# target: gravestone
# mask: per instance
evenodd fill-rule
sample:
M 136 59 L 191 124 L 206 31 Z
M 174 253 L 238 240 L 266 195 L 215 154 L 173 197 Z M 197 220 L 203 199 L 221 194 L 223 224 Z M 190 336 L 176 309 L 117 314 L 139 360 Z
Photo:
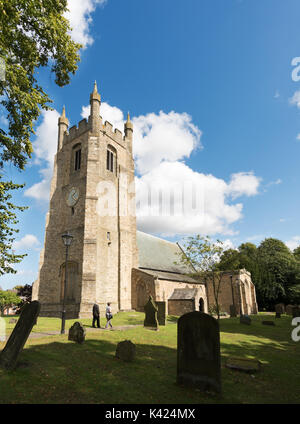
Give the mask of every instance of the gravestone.
M 13 318 L 9 320 L 9 324 L 15 324 L 17 321 L 18 320 Z
M 294 306 L 295 305 L 287 305 L 286 308 L 286 314 L 288 315 L 292 315 L 292 310 Z
M 220 349 L 220 339 L 219 324 L 217 320 L 204 312 L 194 311 L 181 316 L 178 321 L 177 336 L 177 383 L 180 384 L 197 388 L 203 391 L 210 390 L 217 392 L 221 392 L 221 372 Z
M 233 318 L 233 317 L 237 317 L 237 313 L 235 305 L 230 305 L 230 317 Z
M 39 314 L 41 305 L 38 301 L 34 301 L 27 304 L 23 308 L 17 323 L 14 328 L 4 348 L 0 354 L 0 366 L 6 369 L 14 369 L 17 363 L 17 359 L 23 348 L 29 336 L 33 326 Z
M 276 312 L 275 317 L 276 318 L 281 318 L 281 313 L 280 312 Z
M 248 315 L 244 314 L 245 315 L 240 315 L 240 323 L 243 324 L 247 325 L 251 325 L 251 319 Z
M 284 314 L 285 312 L 285 307 L 283 303 L 279 303 L 281 304 L 276 304 L 275 307 L 275 312 L 277 313 Z
M 77 343 L 82 344 L 85 340 L 86 331 L 82 324 L 79 322 L 75 322 L 69 330 L 68 336 L 68 340 L 73 341 Z
M 225 367 L 232 369 L 249 373 L 257 372 L 261 370 L 261 365 L 260 361 L 254 359 L 238 358 L 228 358 L 226 362 Z
M 293 306 L 292 311 L 292 316 L 293 318 L 298 317 L 300 317 L 300 307 L 298 306 Z
M 134 343 L 133 344 L 130 340 L 126 340 L 119 343 L 118 344 L 116 350 L 116 357 L 126 362 L 130 362 L 134 360 L 136 353 L 136 347 Z
M 156 301 L 155 303 L 158 309 L 157 314 L 157 316 L 158 324 L 163 326 L 166 325 L 166 302 L 162 301 Z
M 157 315 L 158 309 L 153 300 L 152 296 L 149 296 L 149 299 L 146 305 L 144 306 L 145 314 L 144 326 L 146 327 L 150 327 L 158 329 L 158 324 Z
M 275 326 L 275 322 L 270 320 L 264 320 L 266 321 L 262 321 L 262 325 L 264 325 Z

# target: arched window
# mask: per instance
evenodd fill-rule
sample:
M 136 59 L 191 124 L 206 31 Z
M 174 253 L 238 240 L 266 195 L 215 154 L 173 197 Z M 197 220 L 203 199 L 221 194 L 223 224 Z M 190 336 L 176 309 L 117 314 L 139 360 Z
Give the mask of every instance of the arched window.
M 72 157 L 73 163 L 73 167 L 74 171 L 76 171 L 80 170 L 81 166 L 81 145 L 82 144 L 78 143 L 77 144 L 73 146 L 72 152 L 73 158 Z
M 116 171 L 116 150 L 113 146 L 109 145 L 107 149 L 107 162 L 106 167 L 110 172 L 115 173 Z
M 200 298 L 199 301 L 199 310 L 200 312 L 204 312 L 204 302 L 203 298 Z

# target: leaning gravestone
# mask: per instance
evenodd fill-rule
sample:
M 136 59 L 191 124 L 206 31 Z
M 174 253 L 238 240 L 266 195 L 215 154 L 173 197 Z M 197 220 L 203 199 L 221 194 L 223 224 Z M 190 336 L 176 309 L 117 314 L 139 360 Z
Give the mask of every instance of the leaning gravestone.
M 294 306 L 295 305 L 287 305 L 286 308 L 286 314 L 288 315 L 292 315 L 292 310 Z
M 39 314 L 41 305 L 38 301 L 33 301 L 33 302 L 26 304 L 22 310 L 21 314 L 16 325 L 0 355 L 0 366 L 6 369 L 14 369 L 17 363 L 17 359 L 23 348 L 29 336 L 33 326 Z
M 158 325 L 157 314 L 158 309 L 153 300 L 152 296 L 149 296 L 149 299 L 146 305 L 144 306 L 145 314 L 144 326 L 146 327 L 150 327 L 158 329 Z
M 194 311 L 181 316 L 178 321 L 177 360 L 177 383 L 182 385 L 195 387 L 203 391 L 210 390 L 217 392 L 221 392 L 221 373 L 220 350 L 220 339 L 219 324 L 217 320 L 208 314 L 198 311 Z
M 284 314 L 285 312 L 285 307 L 283 303 L 279 303 L 281 304 L 276 304 L 275 307 L 275 312 L 277 313 Z
M 134 343 L 133 344 L 130 340 L 126 340 L 119 343 L 118 343 L 116 351 L 116 357 L 126 362 L 130 362 L 134 360 L 136 353 L 136 347 Z
M 68 340 L 73 341 L 77 343 L 82 344 L 85 340 L 86 331 L 82 324 L 79 322 L 75 322 L 69 330 L 68 336 Z
M 242 324 L 251 325 L 251 319 L 248 315 L 244 314 L 246 315 L 241 315 L 240 318 L 240 323 Z
M 298 306 L 293 306 L 292 311 L 292 316 L 293 318 L 300 317 L 300 307 Z
M 163 326 L 166 325 L 166 302 L 162 301 L 157 301 L 155 302 L 158 309 L 157 314 L 157 316 L 158 324 Z

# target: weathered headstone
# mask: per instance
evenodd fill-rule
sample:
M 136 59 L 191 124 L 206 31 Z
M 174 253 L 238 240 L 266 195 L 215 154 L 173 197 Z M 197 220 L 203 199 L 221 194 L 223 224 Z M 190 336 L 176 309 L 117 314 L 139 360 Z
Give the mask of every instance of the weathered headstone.
M 166 302 L 164 301 L 157 301 L 155 302 L 158 309 L 157 314 L 157 316 L 158 324 L 163 326 L 166 325 Z
M 188 386 L 195 387 L 203 391 L 210 390 L 217 392 L 221 392 L 221 373 L 220 350 L 220 339 L 219 324 L 217 320 L 208 314 L 198 311 L 194 311 L 181 316 L 178 321 L 177 358 L 177 383 Z
M 134 360 L 136 353 L 136 347 L 134 343 L 133 344 L 130 340 L 126 340 L 119 343 L 118 344 L 116 350 L 116 357 L 126 362 L 130 362 Z
M 82 344 L 85 340 L 86 331 L 82 324 L 79 322 L 75 322 L 71 327 L 69 330 L 68 336 L 68 340 L 73 341 L 77 343 Z
M 9 320 L 9 324 L 15 324 L 17 321 L 18 320 L 13 318 Z
M 248 315 L 244 314 L 245 315 L 240 315 L 240 323 L 243 324 L 247 325 L 251 325 L 251 319 Z
M 276 304 L 275 307 L 275 312 L 277 313 L 284 314 L 285 312 L 285 305 L 282 303 L 278 303 L 280 304 Z
M 275 326 L 275 322 L 270 320 L 264 320 L 266 321 L 262 321 L 262 325 L 264 325 Z
M 237 317 L 237 313 L 235 305 L 230 305 L 230 317 L 233 318 L 233 317 Z
M 286 308 L 286 314 L 288 315 L 292 315 L 292 310 L 294 306 L 295 305 L 287 305 Z
M 29 336 L 33 326 L 39 314 L 41 305 L 38 301 L 34 301 L 25 305 L 15 326 L 13 331 L 10 336 L 4 348 L 0 354 L 0 366 L 7 369 L 14 369 L 17 363 L 17 359 L 23 348 Z
M 158 309 L 153 300 L 152 296 L 149 296 L 149 299 L 146 305 L 144 306 L 145 314 L 144 326 L 146 327 L 150 327 L 158 329 L 158 324 L 157 315 Z
M 276 312 L 275 314 L 275 318 L 281 318 L 281 313 L 280 312 Z
M 260 361 L 252 359 L 240 358 L 228 358 L 226 362 L 225 367 L 232 369 L 249 373 L 257 372 L 261 370 L 261 365 Z
M 293 318 L 298 317 L 300 317 L 300 307 L 298 306 L 293 306 L 292 311 L 292 316 Z

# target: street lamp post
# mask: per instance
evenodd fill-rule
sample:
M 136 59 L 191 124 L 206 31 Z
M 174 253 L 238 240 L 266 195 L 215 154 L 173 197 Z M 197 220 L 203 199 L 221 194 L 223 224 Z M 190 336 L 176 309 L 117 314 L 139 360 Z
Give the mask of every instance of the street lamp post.
M 65 308 L 66 300 L 67 280 L 67 272 L 68 254 L 68 250 L 73 240 L 73 236 L 67 232 L 62 235 L 63 242 L 66 247 L 66 251 L 65 268 L 64 288 L 63 302 L 62 313 L 62 315 L 61 334 L 65 334 L 65 321 L 66 313 Z

